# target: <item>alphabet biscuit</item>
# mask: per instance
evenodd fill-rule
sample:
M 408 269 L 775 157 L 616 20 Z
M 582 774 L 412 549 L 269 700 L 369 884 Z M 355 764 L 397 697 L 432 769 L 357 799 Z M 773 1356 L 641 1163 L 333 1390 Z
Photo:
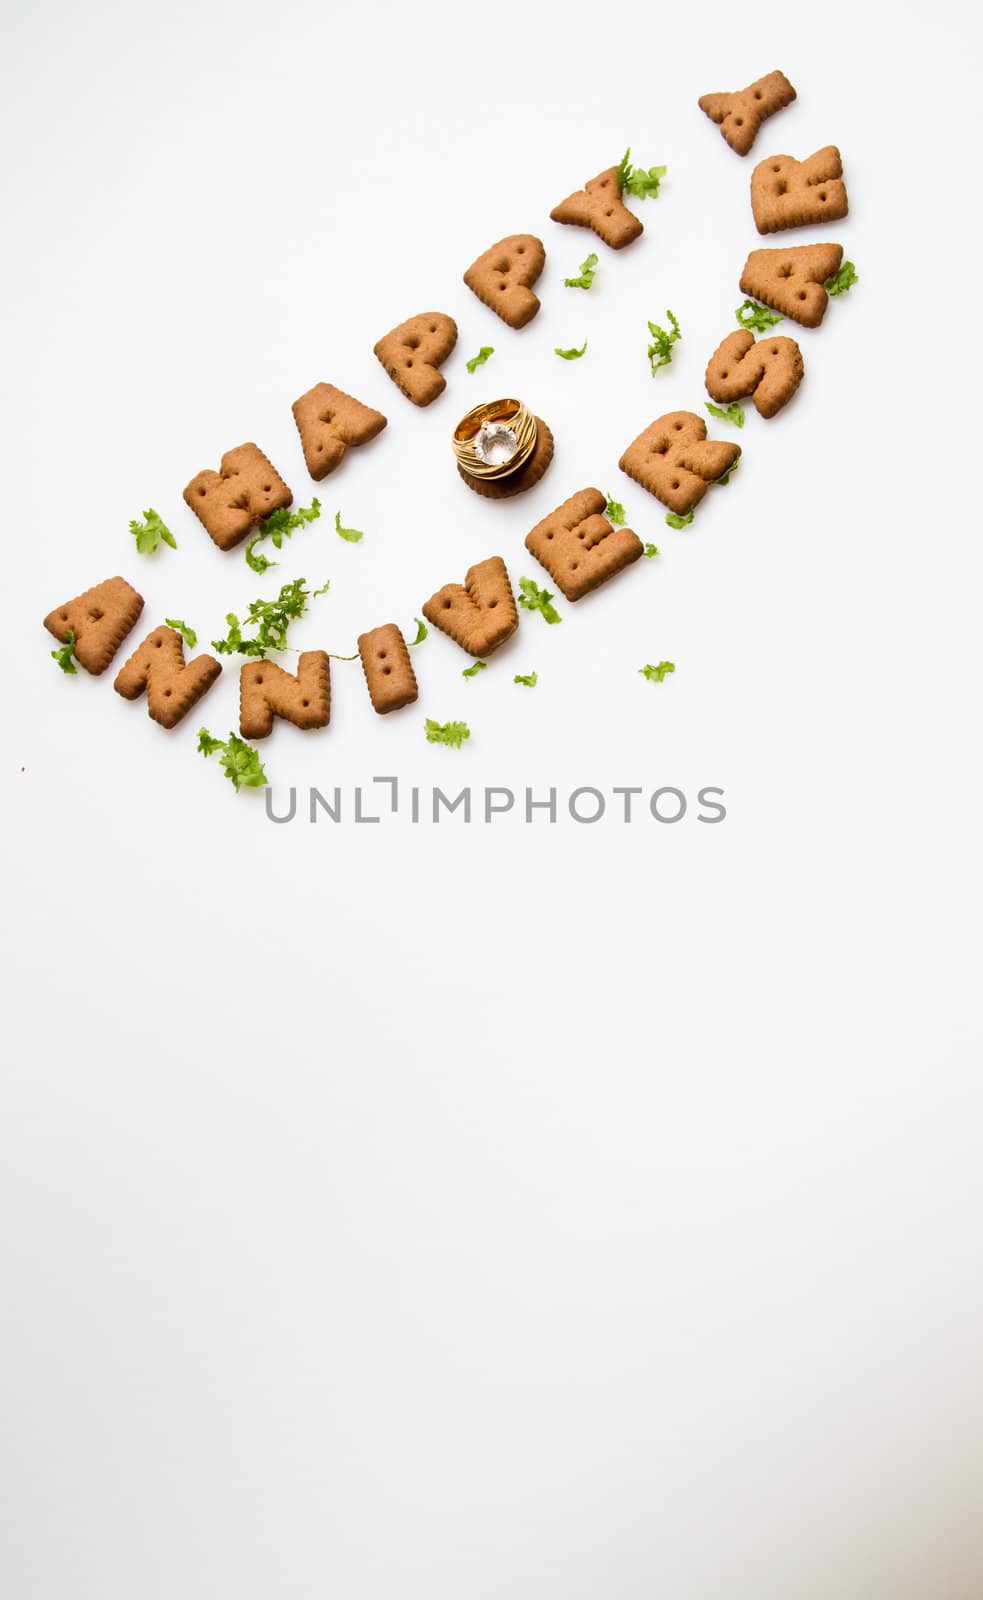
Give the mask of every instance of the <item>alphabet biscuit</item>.
M 587 182 L 583 190 L 576 191 L 554 207 L 550 214 L 552 220 L 562 223 L 589 227 L 613 249 L 622 249 L 644 232 L 642 221 L 622 203 L 618 166 L 613 166 Z
M 372 705 L 377 714 L 386 714 L 415 701 L 418 696 L 417 683 L 405 641 L 399 628 L 394 624 L 386 624 L 358 636 L 357 645 Z
M 422 407 L 431 404 L 446 387 L 446 380 L 437 369 L 449 356 L 457 342 L 457 326 L 452 317 L 432 311 L 412 317 L 381 338 L 374 346 L 374 353 L 401 392 L 415 404 Z
M 623 454 L 619 464 L 622 470 L 660 500 L 676 515 L 685 515 L 701 501 L 710 485 L 728 470 L 742 453 L 737 443 L 708 440 L 706 422 L 689 411 L 677 411 L 660 417 L 645 429 Z
M 292 409 L 310 476 L 316 480 L 322 479 L 339 465 L 349 446 L 361 445 L 376 437 L 387 425 L 387 417 L 332 385 L 323 382 L 317 384 L 293 403 Z
M 182 637 L 176 630 L 162 625 L 151 632 L 121 668 L 114 682 L 116 691 L 129 700 L 136 700 L 146 689 L 149 716 L 165 728 L 173 728 L 206 693 L 222 672 L 221 664 L 213 656 L 202 654 L 186 664 Z
M 506 237 L 479 256 L 464 273 L 464 281 L 475 294 L 511 328 L 520 329 L 532 319 L 540 308 L 540 301 L 531 288 L 541 275 L 545 262 L 545 252 L 542 242 L 533 235 L 520 234 Z
M 844 250 L 840 244 L 817 244 L 805 246 L 758 249 L 750 253 L 740 279 L 740 290 L 807 327 L 819 327 L 826 310 L 829 295 L 823 285 L 840 267 Z
M 518 626 L 518 615 L 506 567 L 501 557 L 495 556 L 471 567 L 466 573 L 464 585 L 453 583 L 444 585 L 423 606 L 423 614 L 431 624 L 447 634 L 473 657 L 487 656 L 513 634 Z
M 793 339 L 770 335 L 757 341 L 749 330 L 736 330 L 722 341 L 708 363 L 705 378 L 706 388 L 712 399 L 722 405 L 750 395 L 761 417 L 771 418 L 793 397 L 803 377 L 804 365 L 799 346 Z
M 750 151 L 762 122 L 796 98 L 796 91 L 785 75 L 778 69 L 741 90 L 730 93 L 713 93 L 699 97 L 699 106 L 720 128 L 721 134 L 733 150 L 743 156 Z
M 292 492 L 263 453 L 250 441 L 222 455 L 219 473 L 205 468 L 183 490 L 183 499 L 195 513 L 215 543 L 224 551 L 234 548 L 260 523 L 274 511 L 289 506 L 292 501 Z
M 99 675 L 108 667 L 123 640 L 132 629 L 143 608 L 144 600 L 122 577 L 116 576 L 88 589 L 74 599 L 56 608 L 45 617 L 43 624 L 60 643 L 66 643 L 70 630 L 75 637 L 73 649 L 75 658 L 91 675 Z
M 766 234 L 789 228 L 840 220 L 848 213 L 847 193 L 842 178 L 841 152 L 831 144 L 801 162 L 785 154 L 768 157 L 756 166 L 751 177 L 751 202 L 754 219 L 759 233 Z
M 330 666 L 328 654 L 322 650 L 301 652 L 296 676 L 266 659 L 244 662 L 240 674 L 240 733 L 244 739 L 266 738 L 272 731 L 276 715 L 305 731 L 328 726 L 330 714 Z
M 547 571 L 568 600 L 576 601 L 611 578 L 642 555 L 644 546 L 631 529 L 613 526 L 604 514 L 607 502 L 605 495 L 595 488 L 586 488 L 573 495 L 532 529 L 525 539 L 526 547 Z

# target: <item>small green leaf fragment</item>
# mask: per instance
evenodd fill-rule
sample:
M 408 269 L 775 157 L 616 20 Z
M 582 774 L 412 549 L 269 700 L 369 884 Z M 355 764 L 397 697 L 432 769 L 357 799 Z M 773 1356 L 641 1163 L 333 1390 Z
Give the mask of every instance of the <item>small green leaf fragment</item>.
M 736 320 L 741 327 L 749 331 L 762 332 L 784 320 L 782 316 L 772 312 L 754 299 L 746 298 L 743 303 L 735 312 Z
M 135 539 L 138 553 L 149 555 L 155 553 L 162 541 L 172 548 L 177 548 L 176 540 L 153 507 L 143 512 L 143 521 L 131 520 L 129 524 L 129 530 Z
M 587 348 L 587 339 L 579 350 L 575 348 L 563 349 L 559 347 L 555 347 L 555 353 L 563 359 L 569 361 L 577 359 L 583 356 Z
M 824 282 L 824 287 L 828 295 L 835 297 L 847 292 L 858 282 L 858 276 L 854 264 L 850 261 L 844 261 L 836 273 Z
M 466 362 L 466 368 L 471 375 L 476 371 L 478 367 L 484 364 L 494 352 L 494 347 L 488 347 L 482 346 L 477 354 Z
M 428 637 L 429 629 L 422 619 L 418 618 L 413 618 L 417 625 L 417 630 L 416 637 L 412 640 L 408 642 L 410 647 L 420 644 Z
M 526 675 L 516 674 L 513 680 L 515 684 L 519 684 L 527 687 L 534 688 L 538 682 L 538 673 L 534 671 Z
M 539 611 L 547 623 L 552 624 L 560 623 L 563 619 L 552 604 L 554 596 L 544 588 L 540 589 L 532 579 L 523 577 L 519 581 L 519 606 L 529 611 Z
M 733 462 L 715 481 L 718 485 L 723 486 L 727 484 L 734 473 L 738 470 L 740 463 L 740 459 L 738 456 Z
M 659 556 L 659 548 L 653 543 L 645 543 L 643 550 L 643 555 L 649 559 Z
M 647 681 L 662 683 L 667 675 L 675 672 L 675 664 L 668 661 L 661 661 L 656 665 L 648 664 L 639 669 L 640 674 L 644 676 Z
M 597 254 L 592 252 L 580 265 L 579 275 L 564 279 L 564 286 L 588 290 L 592 287 L 599 259 Z
M 441 744 L 454 748 L 461 748 L 463 742 L 470 738 L 470 731 L 466 723 L 459 721 L 453 721 L 442 724 L 428 718 L 425 723 L 426 738 L 428 742 Z
M 745 422 L 745 413 L 738 402 L 734 402 L 724 409 L 710 402 L 705 402 L 705 407 L 710 415 L 732 424 L 742 429 Z
M 51 656 L 57 663 L 63 673 L 70 675 L 75 675 L 77 670 L 73 657 L 77 637 L 73 629 L 69 628 L 66 632 L 64 640 L 61 646 L 51 651 Z
M 231 731 L 226 741 L 212 737 L 206 727 L 199 729 L 197 751 L 207 758 L 218 751 L 222 752 L 220 765 L 238 793 L 241 787 L 265 787 L 268 781 L 258 751 Z
M 165 618 L 166 625 L 172 628 L 180 634 L 186 646 L 190 649 L 194 648 L 197 642 L 197 634 L 195 630 L 186 624 L 183 620 L 177 619 Z
M 605 513 L 609 521 L 615 526 L 623 526 L 626 520 L 624 506 L 610 497 L 608 497 L 605 509 Z
M 487 662 L 479 660 L 472 664 L 469 668 L 462 670 L 462 676 L 469 679 L 475 677 L 482 671 L 487 669 Z
M 335 514 L 335 527 L 336 531 L 340 537 L 348 542 L 355 543 L 359 542 L 364 536 L 362 531 L 341 526 L 340 511 Z
M 694 508 L 691 508 L 684 517 L 672 512 L 667 513 L 665 519 L 667 525 L 672 528 L 676 529 L 680 529 L 684 528 L 692 523 L 694 519 Z
M 653 377 L 660 368 L 669 364 L 672 360 L 673 345 L 682 337 L 679 324 L 672 311 L 667 309 L 667 317 L 671 325 L 671 330 L 667 332 L 659 325 L 649 320 L 648 325 L 652 340 L 647 352 Z

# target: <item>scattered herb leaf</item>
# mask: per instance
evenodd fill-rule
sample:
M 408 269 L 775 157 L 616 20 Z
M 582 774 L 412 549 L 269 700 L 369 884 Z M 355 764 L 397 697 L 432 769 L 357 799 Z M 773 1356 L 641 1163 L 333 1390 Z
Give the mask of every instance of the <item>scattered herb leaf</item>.
M 669 673 L 674 673 L 675 669 L 674 663 L 667 661 L 662 661 L 656 665 L 648 664 L 638 670 L 647 680 L 661 683 Z
M 242 787 L 265 787 L 268 781 L 258 751 L 231 731 L 226 741 L 212 737 L 206 727 L 199 729 L 197 752 L 207 757 L 218 751 L 222 751 L 221 766 L 237 792 Z
M 470 738 L 470 731 L 466 723 L 458 721 L 454 721 L 442 724 L 428 718 L 425 723 L 426 737 L 428 742 L 442 744 L 455 748 L 461 748 L 464 741 Z
M 477 355 L 469 359 L 466 363 L 466 367 L 469 373 L 473 374 L 478 367 L 483 365 L 494 352 L 494 347 L 488 347 L 482 346 Z
M 844 261 L 836 273 L 824 282 L 824 287 L 829 295 L 834 297 L 849 291 L 858 280 L 858 276 L 854 264 L 850 261 Z
M 544 588 L 540 589 L 531 578 L 519 578 L 519 606 L 529 611 L 540 611 L 548 624 L 559 623 L 563 620 L 552 604 L 553 594 Z
M 410 647 L 417 645 L 424 641 L 428 637 L 429 630 L 426 624 L 420 618 L 414 618 L 417 624 L 417 633 L 415 638 L 409 642 Z
M 623 526 L 625 522 L 625 512 L 623 504 L 616 501 L 612 498 L 608 497 L 605 509 L 605 513 L 609 521 L 615 526 Z
M 710 402 L 705 402 L 705 407 L 710 415 L 731 423 L 739 428 L 743 428 L 745 421 L 745 413 L 738 402 L 733 402 L 725 409 Z
M 355 543 L 359 542 L 363 537 L 363 531 L 342 527 L 340 519 L 340 511 L 335 514 L 335 528 L 337 533 L 340 537 L 348 542 Z
M 138 553 L 149 555 L 155 553 L 161 541 L 173 548 L 177 548 L 175 538 L 154 509 L 150 508 L 143 513 L 144 521 L 130 520 L 129 530 L 135 538 Z
M 555 347 L 555 353 L 563 359 L 568 361 L 577 359 L 583 356 L 587 348 L 587 339 L 579 350 L 575 348 L 563 349 L 559 347 Z
M 466 678 L 475 678 L 479 673 L 487 668 L 487 662 L 479 660 L 472 664 L 469 668 L 462 670 L 462 676 Z
M 185 645 L 190 649 L 194 648 L 197 642 L 197 633 L 182 620 L 165 618 L 165 624 L 180 633 Z
M 725 486 L 729 481 L 733 474 L 738 470 L 740 463 L 740 459 L 738 456 L 734 461 L 720 476 L 716 481 L 717 485 Z
M 268 538 L 276 549 L 281 550 L 284 538 L 290 537 L 295 530 L 319 518 L 321 509 L 320 501 L 315 496 L 309 508 L 299 507 L 295 510 L 286 507 L 277 509 L 259 525 L 257 533 L 245 546 L 245 560 L 253 571 L 261 573 L 278 564 L 261 553 L 254 553 L 255 546 Z
M 774 313 L 754 299 L 746 298 L 743 303 L 735 312 L 736 320 L 742 328 L 756 332 L 762 332 L 784 320 L 782 316 Z
M 321 589 L 307 591 L 305 578 L 299 578 L 282 585 L 277 598 L 266 601 L 259 599 L 251 602 L 246 616 L 242 624 L 235 613 L 227 613 L 228 635 L 223 639 L 211 641 L 213 648 L 221 654 L 237 654 L 264 658 L 267 650 L 284 650 L 290 648 L 287 642 L 287 631 L 291 622 L 304 615 L 308 601 L 326 592 L 330 586 L 327 581 Z M 242 628 L 256 626 L 255 638 L 243 638 Z
M 643 550 L 643 555 L 648 558 L 653 558 L 658 556 L 660 552 L 657 546 L 653 543 L 645 543 Z
M 672 347 L 682 337 L 679 324 L 673 313 L 667 309 L 667 317 L 671 325 L 671 332 L 667 331 L 649 320 L 648 326 L 653 341 L 649 346 L 647 352 L 653 377 L 660 368 L 670 363 L 672 359 Z
M 592 252 L 581 264 L 578 276 L 564 279 L 564 286 L 575 287 L 588 291 L 592 286 L 599 260 L 598 255 Z
M 77 671 L 73 658 L 74 648 L 77 637 L 73 629 L 68 628 L 63 644 L 50 652 L 52 658 L 56 661 L 63 673 L 75 675 Z
M 658 197 L 660 184 L 667 171 L 667 166 L 653 166 L 648 169 L 633 166 L 630 162 L 630 146 L 622 158 L 617 171 L 617 180 L 622 191 L 626 191 L 636 197 L 645 199 Z
M 694 519 L 694 508 L 691 508 L 684 517 L 672 512 L 667 513 L 665 519 L 667 525 L 675 529 L 681 529 L 691 524 Z
M 529 687 L 535 687 L 538 682 L 538 673 L 534 671 L 527 675 L 517 674 L 513 678 L 514 683 L 523 685 Z

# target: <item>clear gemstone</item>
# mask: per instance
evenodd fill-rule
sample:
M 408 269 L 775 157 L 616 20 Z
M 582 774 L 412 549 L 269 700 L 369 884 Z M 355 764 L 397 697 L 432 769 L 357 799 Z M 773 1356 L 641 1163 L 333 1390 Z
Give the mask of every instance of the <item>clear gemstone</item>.
M 515 432 L 504 423 L 491 423 L 487 422 L 482 424 L 474 440 L 474 450 L 479 459 L 488 466 L 497 466 L 506 464 L 517 452 L 518 444 Z

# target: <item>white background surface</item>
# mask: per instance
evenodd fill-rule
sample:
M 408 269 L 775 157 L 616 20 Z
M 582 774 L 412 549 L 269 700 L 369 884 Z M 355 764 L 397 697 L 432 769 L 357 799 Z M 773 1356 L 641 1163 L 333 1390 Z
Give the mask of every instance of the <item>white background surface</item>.
M 0 1594 L 13 1600 L 441 1599 L 446 1600 L 976 1600 L 983 1591 L 980 1212 L 978 396 L 971 320 L 980 234 L 970 108 L 979 101 L 979 22 L 967 6 L 741 16 L 731 8 L 246 5 L 143 8 L 36 4 L 11 19 L 4 53 L 5 333 L 6 1029 L 0 1133 Z M 535 615 L 478 680 L 441 636 L 415 651 L 420 704 L 386 721 L 372 716 L 357 665 L 334 664 L 332 727 L 311 737 L 279 724 L 263 750 L 274 788 L 365 784 L 382 772 L 425 787 L 724 786 L 726 824 L 473 825 L 277 826 L 193 752 L 197 725 L 235 726 L 236 667 L 170 736 L 100 680 L 60 677 L 38 620 L 55 604 L 118 570 L 146 595 L 145 626 L 183 615 L 208 642 L 226 613 L 296 574 L 333 582 L 294 640 L 347 653 L 364 627 L 411 620 L 432 590 L 491 553 L 541 579 L 521 541 L 532 522 L 589 482 L 619 495 L 636 530 L 663 550 L 547 627 Z M 836 229 L 862 280 L 802 342 L 807 376 L 795 403 L 770 425 L 749 411 L 741 471 L 682 534 L 616 467 L 622 448 L 661 410 L 702 407 L 704 362 L 732 322 L 742 261 L 757 244 L 746 193 L 754 160 L 834 141 L 844 152 L 852 216 Z M 261 444 L 305 503 L 311 496 L 289 403 L 322 378 L 385 410 L 390 427 L 318 490 L 326 511 L 263 581 L 213 547 L 180 498 L 184 482 L 244 438 Z M 538 490 L 507 506 L 481 503 L 457 482 L 446 439 L 455 419 L 481 396 L 516 391 L 553 424 L 557 460 Z M 597 241 L 548 221 L 549 208 L 626 146 L 670 172 L 637 246 L 602 260 L 590 295 L 561 286 Z M 461 324 L 443 399 L 422 413 L 398 396 L 371 353 L 375 338 L 406 316 L 433 307 Z M 516 336 L 459 282 L 468 261 L 504 233 L 529 229 L 547 243 L 541 315 Z M 800 92 L 741 162 L 696 107 L 700 92 L 740 85 L 779 64 Z M 648 377 L 646 321 L 673 307 L 685 332 L 670 370 Z M 173 527 L 180 549 L 137 558 L 126 522 L 152 504 Z M 475 736 L 461 753 L 424 743 L 422 717 L 467 717 Z M 636 668 L 665 656 L 678 671 L 655 687 Z M 336 508 L 367 537 L 348 547 L 331 530 Z M 551 351 L 588 337 L 587 357 L 565 365 Z M 484 342 L 497 354 L 474 378 L 463 363 Z

